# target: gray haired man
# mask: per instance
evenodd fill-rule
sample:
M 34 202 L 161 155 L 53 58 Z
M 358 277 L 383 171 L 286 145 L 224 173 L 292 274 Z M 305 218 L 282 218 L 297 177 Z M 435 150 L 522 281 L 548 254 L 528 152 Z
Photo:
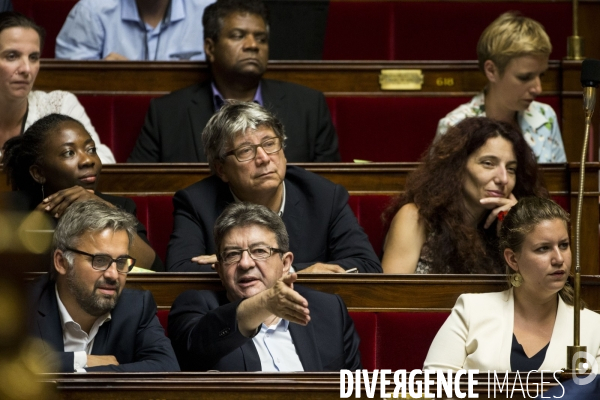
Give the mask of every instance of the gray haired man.
M 50 273 L 34 282 L 31 292 L 31 315 L 30 334 L 45 341 L 47 352 L 43 355 L 54 361 L 53 370 L 60 372 L 112 371 L 131 372 L 180 371 L 169 340 L 156 316 L 156 305 L 150 292 L 124 289 L 127 275 L 135 264 L 135 259 L 128 255 L 135 233 L 136 220 L 131 214 L 96 200 L 89 200 L 72 204 L 58 222 L 53 239 L 53 265 Z
M 218 261 L 215 266 L 226 292 L 198 291 L 187 291 L 176 299 L 169 315 L 169 333 L 182 370 L 258 371 L 338 371 L 342 369 L 361 369 L 359 339 L 345 305 L 339 296 L 314 291 L 295 284 L 298 275 L 289 273 L 294 256 L 289 250 L 289 240 L 285 225 L 278 215 L 264 206 L 247 203 L 235 203 L 228 206 L 215 223 L 214 232 Z
M 361 272 L 381 272 L 381 265 L 369 241 L 348 204 L 349 195 L 345 188 L 297 166 L 288 166 L 284 146 L 286 138 L 283 126 L 275 116 L 260 105 L 250 102 L 229 101 L 210 119 L 202 134 L 204 149 L 214 175 L 177 192 L 174 197 L 174 229 L 167 252 L 167 269 L 173 271 L 211 271 L 209 264 L 216 262 L 216 251 L 212 235 L 212 229 L 217 218 L 228 204 L 241 201 L 262 205 L 279 214 L 282 218 L 290 238 L 291 251 L 297 256 L 292 268 L 301 273 L 341 273 L 354 268 Z

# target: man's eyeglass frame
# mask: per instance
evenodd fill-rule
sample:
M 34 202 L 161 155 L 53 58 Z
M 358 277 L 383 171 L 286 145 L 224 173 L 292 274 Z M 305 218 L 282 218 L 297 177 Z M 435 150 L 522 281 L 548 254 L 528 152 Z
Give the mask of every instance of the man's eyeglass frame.
M 92 254 L 78 250 L 73 248 L 67 247 L 66 250 L 74 253 L 83 255 L 91 257 L 91 266 L 94 270 L 101 271 L 105 271 L 110 268 L 110 266 L 115 262 L 116 269 L 119 274 L 128 274 L 134 267 L 137 260 L 133 257 L 127 256 L 118 257 L 117 259 L 113 259 L 112 257 L 107 254 Z M 105 257 L 111 260 L 110 261 L 105 268 L 99 268 L 94 266 L 94 261 L 96 257 Z M 132 260 L 132 264 L 128 268 L 127 270 L 120 271 L 117 266 L 117 261 L 124 260 Z

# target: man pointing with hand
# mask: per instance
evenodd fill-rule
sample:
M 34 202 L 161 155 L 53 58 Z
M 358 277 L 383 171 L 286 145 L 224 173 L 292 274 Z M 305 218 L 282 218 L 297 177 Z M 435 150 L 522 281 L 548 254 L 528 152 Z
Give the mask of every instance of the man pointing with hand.
M 190 371 L 214 370 L 227 371 L 337 371 L 341 369 L 360 369 L 359 339 L 343 302 L 339 296 L 310 290 L 294 284 L 297 278 L 296 274 L 289 274 L 294 256 L 289 250 L 289 240 L 284 223 L 278 215 L 264 206 L 247 203 L 234 203 L 229 205 L 217 220 L 213 230 L 218 260 L 215 267 L 226 292 L 188 291 L 179 296 L 173 304 L 169 317 L 169 334 L 182 369 Z

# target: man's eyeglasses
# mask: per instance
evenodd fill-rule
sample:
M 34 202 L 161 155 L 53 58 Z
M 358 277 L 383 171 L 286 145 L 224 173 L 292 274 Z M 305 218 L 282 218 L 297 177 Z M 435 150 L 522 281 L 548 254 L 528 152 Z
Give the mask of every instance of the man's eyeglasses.
M 241 260 L 243 252 L 247 251 L 250 257 L 254 260 L 264 260 L 269 258 L 275 253 L 284 253 L 282 250 L 275 248 L 267 246 L 259 246 L 261 245 L 250 248 L 244 249 L 235 249 L 227 250 L 221 253 L 220 258 L 223 263 L 227 265 L 239 262 Z
M 127 274 L 132 270 L 136 263 L 136 259 L 128 256 L 118 257 L 120 258 L 114 259 L 106 254 L 92 254 L 88 253 L 75 249 L 66 247 L 66 250 L 79 254 L 91 257 L 91 262 L 92 268 L 99 271 L 103 271 L 107 270 L 110 266 L 114 262 L 116 266 L 117 272 L 121 274 Z
M 253 160 L 256 156 L 258 147 L 261 147 L 267 154 L 271 154 L 276 153 L 282 149 L 282 139 L 278 137 L 274 137 L 263 140 L 260 144 L 254 145 L 244 145 L 228 152 L 223 155 L 226 157 L 230 155 L 234 155 L 236 159 L 240 162 L 248 161 Z

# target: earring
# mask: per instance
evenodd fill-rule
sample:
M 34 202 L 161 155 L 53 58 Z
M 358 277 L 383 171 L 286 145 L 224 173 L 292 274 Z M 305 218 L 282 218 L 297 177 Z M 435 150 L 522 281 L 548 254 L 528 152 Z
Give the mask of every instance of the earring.
M 518 272 L 514 272 L 510 277 L 510 282 L 513 287 L 520 287 L 523 282 L 523 278 L 521 274 Z
M 43 184 L 41 184 L 42 200 L 43 201 L 45 199 L 44 188 Z

